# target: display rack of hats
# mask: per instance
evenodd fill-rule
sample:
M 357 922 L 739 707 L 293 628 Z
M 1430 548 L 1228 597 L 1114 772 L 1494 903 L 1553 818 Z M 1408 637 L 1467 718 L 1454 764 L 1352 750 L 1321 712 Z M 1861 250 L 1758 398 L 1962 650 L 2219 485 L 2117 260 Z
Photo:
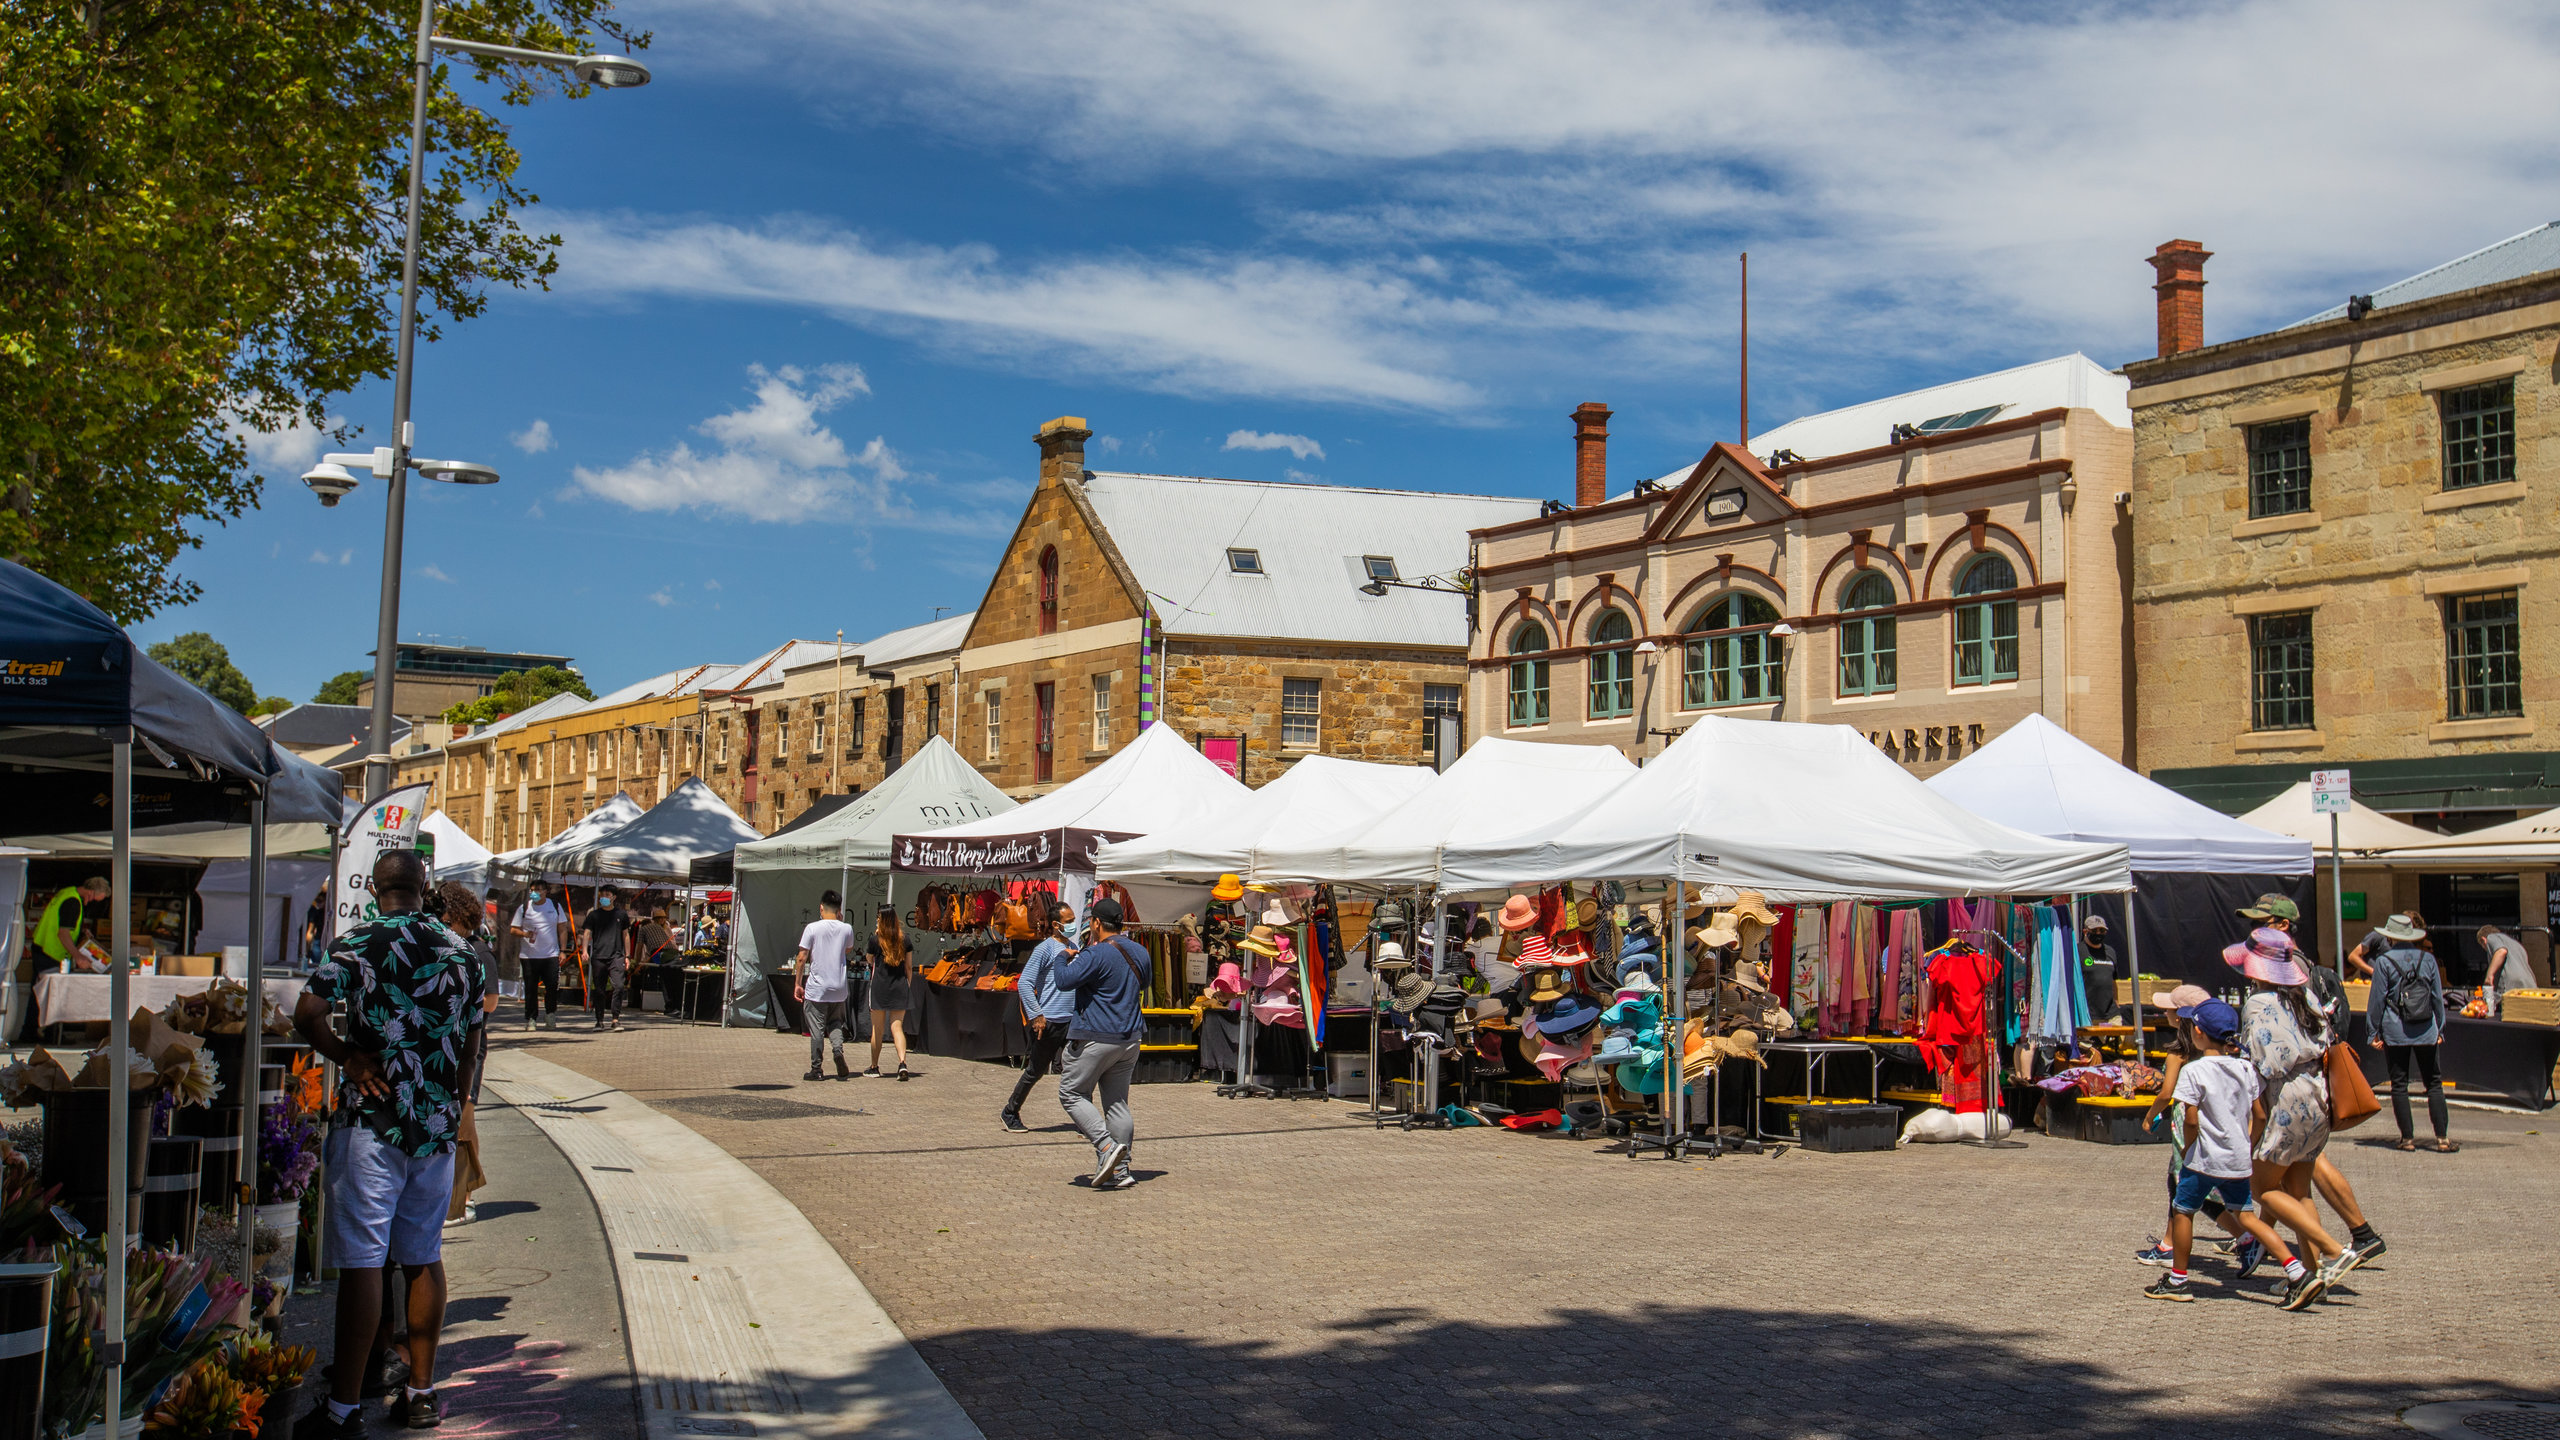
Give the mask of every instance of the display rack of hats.
M 1230 1078 L 1217 1093 L 1230 1098 L 1324 1098 L 1329 1094 L 1319 1061 L 1326 1039 L 1326 1012 L 1334 975 L 1343 965 L 1338 906 L 1330 887 L 1247 887 L 1231 873 L 1220 877 L 1196 926 L 1196 942 L 1211 977 L 1195 1002 L 1205 1036 L 1209 1025 L 1236 1027 L 1231 1047 L 1221 1034 L 1220 1050 L 1228 1053 Z M 1212 1057 L 1204 1045 L 1204 1064 Z

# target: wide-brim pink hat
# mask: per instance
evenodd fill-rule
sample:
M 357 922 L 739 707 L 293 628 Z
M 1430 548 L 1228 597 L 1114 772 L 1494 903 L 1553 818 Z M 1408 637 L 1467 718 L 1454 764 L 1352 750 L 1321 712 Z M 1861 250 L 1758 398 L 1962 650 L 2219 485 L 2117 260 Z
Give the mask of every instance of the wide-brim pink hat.
M 2259 928 L 2246 941 L 2227 947 L 2223 953 L 2226 963 L 2255 981 L 2283 987 L 2299 987 L 2308 984 L 2309 973 L 2291 936 L 2274 928 Z

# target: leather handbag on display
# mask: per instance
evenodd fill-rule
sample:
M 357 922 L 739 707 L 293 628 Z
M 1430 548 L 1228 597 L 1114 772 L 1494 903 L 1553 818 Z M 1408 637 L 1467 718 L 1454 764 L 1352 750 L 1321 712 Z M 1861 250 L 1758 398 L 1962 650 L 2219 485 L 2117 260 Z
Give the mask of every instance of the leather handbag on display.
M 2330 1128 L 2333 1133 L 2350 1129 L 2377 1114 L 2382 1106 L 2364 1074 L 2353 1044 L 2341 1041 L 2328 1048 L 2323 1057 L 2329 1092 Z

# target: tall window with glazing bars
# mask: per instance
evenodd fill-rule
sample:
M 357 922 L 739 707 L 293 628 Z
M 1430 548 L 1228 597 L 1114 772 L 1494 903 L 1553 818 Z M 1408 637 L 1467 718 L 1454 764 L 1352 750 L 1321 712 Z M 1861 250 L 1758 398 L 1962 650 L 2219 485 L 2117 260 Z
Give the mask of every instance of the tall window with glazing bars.
M 2514 481 L 2516 472 L 2514 381 L 2510 378 L 2444 392 L 2439 400 L 2443 446 L 2444 489 L 2451 490 Z
M 2250 622 L 2252 693 L 2252 728 L 2261 732 L 2315 728 L 2312 614 L 2303 612 L 2253 617 Z
M 2459 720 L 2522 715 L 2519 592 L 2511 591 L 2453 597 L 2446 602 L 2448 719 Z
M 2307 417 L 2249 426 L 2246 431 L 2249 465 L 2249 514 L 2252 519 L 2306 512 L 2311 508 L 2310 489 L 2311 476 L 2310 423 Z

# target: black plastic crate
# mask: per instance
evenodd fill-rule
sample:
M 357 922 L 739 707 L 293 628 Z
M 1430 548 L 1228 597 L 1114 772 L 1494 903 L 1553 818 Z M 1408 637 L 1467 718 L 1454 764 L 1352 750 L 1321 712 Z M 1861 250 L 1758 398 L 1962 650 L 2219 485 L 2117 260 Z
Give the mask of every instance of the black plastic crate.
M 1197 1043 L 1197 1013 L 1188 1009 L 1171 1012 L 1150 1008 L 1144 1012 L 1145 1032 L 1143 1043 L 1147 1045 L 1189 1045 Z
M 1808 1105 L 1800 1110 L 1797 1121 L 1800 1141 L 1804 1148 L 1829 1153 L 1888 1151 L 1895 1148 L 1901 1111 L 1891 1104 Z
M 1187 1083 L 1194 1079 L 1197 1069 L 1197 1058 L 1196 1053 L 1168 1056 L 1147 1056 L 1138 1062 L 1132 1077 L 1132 1084 L 1154 1084 Z
M 2148 1131 L 2142 1123 L 2148 1112 L 2149 1098 L 2144 1096 L 2142 1105 L 2102 1104 L 2084 1100 L 2077 1104 L 2080 1139 L 2093 1143 L 2116 1145 L 2152 1145 L 2170 1143 L 2166 1125 L 2157 1132 Z

